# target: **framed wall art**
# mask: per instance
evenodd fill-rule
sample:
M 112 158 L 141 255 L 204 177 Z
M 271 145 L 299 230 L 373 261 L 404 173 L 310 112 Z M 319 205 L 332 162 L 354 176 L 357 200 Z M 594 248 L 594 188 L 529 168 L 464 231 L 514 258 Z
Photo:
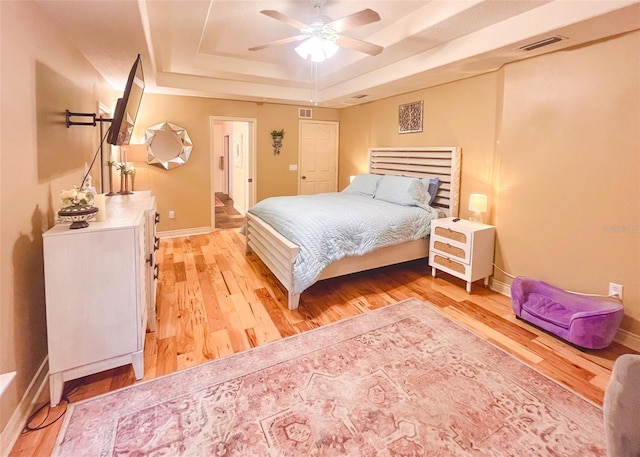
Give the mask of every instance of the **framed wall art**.
M 398 133 L 414 133 L 423 131 L 423 101 L 422 101 L 399 105 L 399 126 Z

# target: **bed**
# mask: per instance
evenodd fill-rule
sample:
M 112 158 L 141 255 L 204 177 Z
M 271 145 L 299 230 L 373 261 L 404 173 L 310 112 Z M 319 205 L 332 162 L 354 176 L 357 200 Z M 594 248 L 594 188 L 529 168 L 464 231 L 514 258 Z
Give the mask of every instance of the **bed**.
M 439 178 L 439 187 L 431 206 L 437 210 L 442 217 L 458 216 L 461 160 L 461 153 L 459 147 L 400 147 L 398 148 L 373 148 L 369 150 L 369 173 L 379 175 L 405 176 L 426 179 Z M 245 230 L 247 253 L 253 252 L 261 259 L 287 291 L 287 307 L 292 310 L 297 309 L 302 291 L 294 278 L 294 266 L 300 254 L 300 246 L 283 235 L 250 210 L 247 214 Z M 403 262 L 428 257 L 428 239 L 423 237 L 416 240 L 403 242 L 383 247 L 362 255 L 347 256 L 324 267 L 314 280 L 317 281 Z

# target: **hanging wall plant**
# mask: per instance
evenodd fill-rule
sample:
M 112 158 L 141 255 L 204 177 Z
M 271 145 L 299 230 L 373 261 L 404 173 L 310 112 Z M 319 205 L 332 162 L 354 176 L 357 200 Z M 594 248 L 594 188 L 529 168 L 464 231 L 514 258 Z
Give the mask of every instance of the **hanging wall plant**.
M 273 143 L 272 145 L 274 149 L 274 155 L 278 155 L 282 146 L 282 140 L 284 136 L 285 132 L 283 128 L 279 130 L 273 130 L 271 133 Z

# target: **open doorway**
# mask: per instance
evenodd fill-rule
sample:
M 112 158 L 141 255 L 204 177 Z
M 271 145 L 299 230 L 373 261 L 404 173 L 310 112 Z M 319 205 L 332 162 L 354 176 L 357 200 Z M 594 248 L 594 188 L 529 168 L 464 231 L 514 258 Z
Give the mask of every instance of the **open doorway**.
M 212 218 L 211 225 L 216 229 L 236 229 L 244 226 L 244 219 L 247 209 L 255 203 L 255 189 L 253 181 L 253 170 L 255 170 L 255 133 L 256 119 L 213 116 L 211 120 L 212 155 L 211 160 Z

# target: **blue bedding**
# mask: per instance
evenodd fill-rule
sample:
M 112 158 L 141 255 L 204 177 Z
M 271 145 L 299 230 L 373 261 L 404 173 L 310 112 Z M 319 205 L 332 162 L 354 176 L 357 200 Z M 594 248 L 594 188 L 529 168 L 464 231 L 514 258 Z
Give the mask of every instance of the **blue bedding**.
M 425 209 L 414 206 L 405 206 L 374 199 L 370 196 L 343 192 L 298 196 L 273 197 L 265 199 L 248 210 L 269 224 L 285 237 L 300 247 L 300 252 L 293 267 L 294 285 L 293 292 L 300 293 L 313 284 L 324 268 L 331 263 L 348 256 L 362 255 L 380 248 L 425 237 L 429 234 L 431 220 L 438 217 L 437 211 L 429 206 Z

